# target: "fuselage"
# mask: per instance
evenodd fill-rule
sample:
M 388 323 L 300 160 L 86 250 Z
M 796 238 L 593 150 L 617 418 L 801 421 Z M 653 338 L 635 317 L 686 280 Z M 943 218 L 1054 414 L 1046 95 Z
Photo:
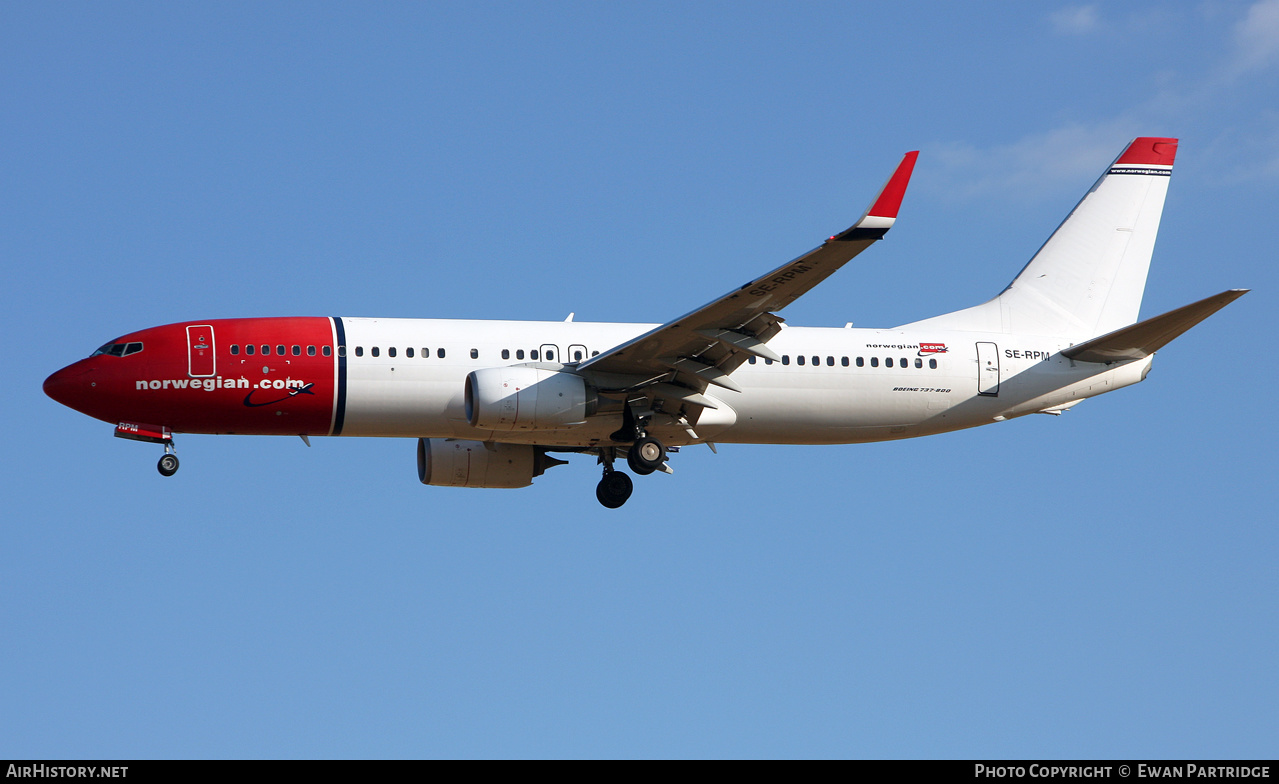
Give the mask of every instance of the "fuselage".
M 44 386 L 51 398 L 111 424 L 134 423 L 165 428 L 175 433 L 450 438 L 576 449 L 606 444 L 623 419 L 620 406 L 603 406 L 579 425 L 549 429 L 494 432 L 471 426 L 464 407 L 464 381 L 471 371 L 507 365 L 529 365 L 572 372 L 576 364 L 653 329 L 652 324 L 299 317 L 210 320 L 170 324 L 123 335 L 92 356 L 54 373 Z M 1055 413 L 1079 400 L 1142 380 L 1152 358 L 1109 365 L 1073 362 L 1058 353 L 1070 343 L 1054 338 L 971 332 L 810 328 L 790 327 L 769 341 L 781 362 L 755 357 L 732 374 L 740 392 L 713 386 L 707 392 L 716 407 L 704 409 L 694 422 L 655 417 L 650 429 L 670 446 L 697 442 L 795 444 L 852 443 L 914 437 L 971 427 L 1040 411 Z

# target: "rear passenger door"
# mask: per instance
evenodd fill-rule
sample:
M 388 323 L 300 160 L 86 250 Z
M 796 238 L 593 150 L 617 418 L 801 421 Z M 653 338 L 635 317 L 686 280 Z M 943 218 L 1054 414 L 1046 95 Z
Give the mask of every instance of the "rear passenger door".
M 1000 375 L 998 351 L 997 344 L 990 342 L 979 342 L 975 344 L 977 348 L 978 380 L 979 385 L 978 394 L 985 396 L 998 396 L 1000 384 Z

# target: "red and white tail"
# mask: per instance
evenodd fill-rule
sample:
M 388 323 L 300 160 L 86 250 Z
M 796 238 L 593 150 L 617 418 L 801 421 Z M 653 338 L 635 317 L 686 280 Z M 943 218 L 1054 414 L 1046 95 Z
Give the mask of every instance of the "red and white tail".
M 1008 287 L 994 299 L 978 306 L 907 325 L 944 329 L 1031 334 L 1087 339 L 1127 326 L 1137 320 L 1178 142 L 1174 138 L 1143 137 L 1132 140 Z

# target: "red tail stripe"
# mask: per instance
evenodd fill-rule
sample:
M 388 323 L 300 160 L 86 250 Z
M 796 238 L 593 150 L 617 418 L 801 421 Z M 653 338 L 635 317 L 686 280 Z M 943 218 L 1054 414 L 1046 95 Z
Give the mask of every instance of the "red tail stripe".
M 1173 165 L 1177 150 L 1178 139 L 1174 138 L 1154 137 L 1141 137 L 1134 140 L 1117 160 L 1115 164 L 1160 165 Z

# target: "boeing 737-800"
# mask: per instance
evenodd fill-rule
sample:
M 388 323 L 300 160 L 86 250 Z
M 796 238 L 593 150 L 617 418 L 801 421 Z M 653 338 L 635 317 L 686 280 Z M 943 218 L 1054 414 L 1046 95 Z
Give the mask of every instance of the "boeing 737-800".
M 1244 293 L 1236 288 L 1141 322 L 1138 315 L 1178 140 L 1144 137 L 1131 141 L 1013 281 L 996 297 L 974 307 L 889 329 L 788 328 L 777 313 L 885 235 L 896 219 L 918 153 L 907 153 L 861 219 L 809 252 L 664 325 L 319 317 L 201 320 L 160 326 L 123 335 L 45 380 L 45 393 L 71 408 L 115 425 L 116 436 L 164 445 L 159 471 L 168 477 L 178 469 L 173 433 L 417 437 L 418 479 L 433 486 L 523 488 L 567 453 L 593 454 L 603 469 L 596 496 L 605 507 L 620 507 L 634 488 L 620 461 L 638 476 L 670 470 L 667 457 L 680 446 L 707 443 L 828 444 L 867 442 L 937 434 L 1037 413 L 1059 414 L 1085 399 L 1144 380 L 1157 350 Z

